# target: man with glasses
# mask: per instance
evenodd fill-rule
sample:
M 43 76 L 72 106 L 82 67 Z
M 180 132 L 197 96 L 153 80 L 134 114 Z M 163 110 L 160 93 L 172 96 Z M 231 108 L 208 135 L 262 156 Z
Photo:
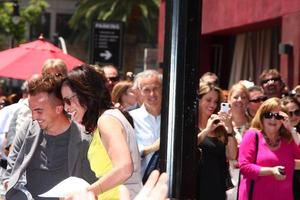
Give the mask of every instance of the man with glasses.
M 111 93 L 114 86 L 120 81 L 120 77 L 118 71 L 116 67 L 112 65 L 106 65 L 102 67 L 103 70 L 106 78 L 107 80 L 107 86 L 110 92 Z
M 247 114 L 252 120 L 255 115 L 257 111 L 260 106 L 267 98 L 264 94 L 264 93 L 261 87 L 255 85 L 249 88 L 248 87 L 249 95 L 249 102 L 247 106 Z
M 259 78 L 260 80 L 261 86 L 264 92 L 264 94 L 268 97 L 266 98 L 276 97 L 281 98 L 284 92 L 284 89 L 285 85 L 281 78 L 281 76 L 277 69 L 265 69 L 261 74 Z
M 84 179 L 91 183 L 96 180 L 96 178 L 90 167 L 87 157 L 87 152 L 90 140 L 90 136 L 85 134 L 83 127 L 68 119 L 64 112 L 64 108 L 60 93 L 58 79 L 53 76 L 44 76 L 33 80 L 28 83 L 29 93 L 28 102 L 29 100 L 29 107 L 32 113 L 32 119 L 30 123 L 26 123 L 21 132 L 16 137 L 13 144 L 13 149 L 9 156 L 8 163 L 8 169 L 4 179 L 7 184 L 6 200 L 29 200 L 33 199 L 37 200 L 41 199 L 46 200 L 37 196 L 44 193 L 69 176 L 76 176 Z
M 154 152 L 159 150 L 160 140 L 161 109 L 162 91 L 162 75 L 158 72 L 154 70 L 146 70 L 136 75 L 139 77 L 135 80 L 138 90 L 139 96 L 143 103 L 141 107 L 137 109 L 133 110 L 129 112 L 132 117 L 134 121 L 134 125 L 135 131 L 137 138 L 138 147 L 142 157 L 141 166 L 141 175 L 143 176 L 146 168 Z

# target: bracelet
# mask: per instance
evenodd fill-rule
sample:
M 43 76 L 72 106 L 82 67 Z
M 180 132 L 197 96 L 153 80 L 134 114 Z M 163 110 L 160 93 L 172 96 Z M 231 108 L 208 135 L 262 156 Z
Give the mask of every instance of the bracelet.
M 231 133 L 228 133 L 227 136 L 229 137 L 233 137 L 235 136 Z

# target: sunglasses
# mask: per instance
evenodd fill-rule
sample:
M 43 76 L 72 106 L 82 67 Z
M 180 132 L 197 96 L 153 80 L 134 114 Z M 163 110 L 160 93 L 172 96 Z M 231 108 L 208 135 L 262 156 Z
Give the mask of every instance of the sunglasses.
M 276 78 L 265 79 L 267 80 L 262 80 L 261 83 L 262 85 L 268 83 L 270 81 L 275 81 L 273 82 L 279 81 L 282 79 L 279 77 L 274 77 Z
M 290 111 L 288 112 L 289 116 L 291 116 L 292 118 L 293 115 L 298 116 L 300 116 L 300 109 L 296 109 L 298 110 Z
M 112 82 L 116 82 L 120 80 L 120 77 L 118 76 L 114 77 L 110 77 L 106 78 L 108 79 Z
M 266 96 L 260 96 L 262 97 L 258 97 L 254 99 L 249 100 L 249 102 L 258 103 L 263 102 L 268 99 L 267 98 Z
M 290 91 L 288 94 L 288 96 L 298 98 L 300 97 L 300 93 L 298 93 L 294 91 Z
M 64 97 L 63 100 L 64 104 L 66 104 L 70 106 L 71 104 L 72 97 L 73 98 L 78 95 L 76 94 L 75 94 L 70 97 Z
M 263 117 L 266 119 L 270 119 L 274 117 L 276 120 L 282 120 L 285 118 L 283 116 L 278 113 L 266 112 L 264 114 L 263 112 Z

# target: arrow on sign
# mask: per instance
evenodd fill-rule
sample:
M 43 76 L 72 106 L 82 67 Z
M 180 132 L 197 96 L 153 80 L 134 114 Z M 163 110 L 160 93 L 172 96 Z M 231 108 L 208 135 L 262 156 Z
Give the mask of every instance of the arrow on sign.
M 100 57 L 104 57 L 105 60 L 109 60 L 112 56 L 111 52 L 107 50 L 106 49 L 104 53 L 100 53 Z

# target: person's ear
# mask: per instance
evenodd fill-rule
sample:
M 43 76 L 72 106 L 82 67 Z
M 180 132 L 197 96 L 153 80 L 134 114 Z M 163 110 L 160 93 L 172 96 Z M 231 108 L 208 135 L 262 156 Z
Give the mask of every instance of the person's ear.
M 60 105 L 56 106 L 56 113 L 60 114 L 60 113 L 64 112 L 64 106 L 63 105 Z

